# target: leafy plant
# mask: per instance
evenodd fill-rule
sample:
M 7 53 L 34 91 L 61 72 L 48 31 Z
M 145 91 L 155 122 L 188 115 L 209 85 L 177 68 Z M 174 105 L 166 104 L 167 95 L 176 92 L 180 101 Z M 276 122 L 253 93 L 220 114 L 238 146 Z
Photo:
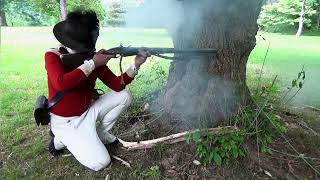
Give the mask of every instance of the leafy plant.
M 213 134 L 203 131 L 198 130 L 194 133 L 188 135 L 186 138 L 187 143 L 195 142 L 196 146 L 196 153 L 201 160 L 206 164 L 210 164 L 213 163 L 219 165 L 226 163 L 230 160 L 245 155 L 246 150 L 241 146 L 248 140 L 252 140 L 251 143 L 257 144 L 257 150 L 266 153 L 272 153 L 269 146 L 280 133 L 286 133 L 287 130 L 284 124 L 276 114 L 277 110 L 273 108 L 274 100 L 276 100 L 278 96 L 278 89 L 275 85 L 276 77 L 270 85 L 265 84 L 264 95 L 258 92 L 252 96 L 256 105 L 241 108 L 237 116 L 231 118 L 229 123 L 236 126 L 242 130 L 235 132 L 229 132 L 223 131 L 218 134 Z M 299 74 L 299 78 L 303 78 L 305 74 L 303 71 Z
M 160 180 L 161 178 L 161 174 L 160 169 L 158 165 L 154 165 L 156 166 L 151 166 L 151 167 L 143 171 L 141 171 L 140 167 L 139 169 L 135 169 L 132 173 L 133 177 L 135 177 L 135 179 L 137 179 L 142 180 L 147 178 L 148 179 L 152 178 L 150 179 Z
M 245 155 L 245 151 L 242 146 L 244 139 L 244 135 L 239 132 L 232 133 L 230 132 L 223 132 L 218 134 L 214 134 L 204 131 L 197 130 L 194 134 L 189 134 L 186 138 L 186 142 L 189 143 L 191 141 L 195 142 L 197 147 L 196 150 L 196 154 L 205 164 L 209 164 L 213 163 L 219 165 L 221 165 L 226 162 L 230 159 L 237 158 Z
M 159 168 L 160 167 L 156 165 L 151 167 L 144 173 L 145 178 L 146 177 L 150 177 L 156 180 L 160 180 L 161 178 L 161 173 Z
M 284 103 L 285 104 L 291 101 L 300 91 L 303 87 L 305 83 L 306 77 L 306 71 L 304 69 L 304 65 L 299 73 L 298 72 L 297 78 L 293 79 L 291 83 L 291 87 L 286 88 L 289 90 L 285 93 L 285 94 L 281 99 L 281 100 L 285 100 Z M 292 90 L 296 90 L 294 94 L 286 100 L 287 96 Z

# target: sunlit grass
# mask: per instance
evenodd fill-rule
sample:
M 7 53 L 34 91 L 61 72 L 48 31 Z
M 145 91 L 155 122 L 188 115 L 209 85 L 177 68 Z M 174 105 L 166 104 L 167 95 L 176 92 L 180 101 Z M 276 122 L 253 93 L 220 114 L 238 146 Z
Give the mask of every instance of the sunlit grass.
M 250 64 L 254 64 L 257 69 L 261 69 L 265 54 L 268 49 L 268 45 L 270 42 L 270 47 L 265 62 L 265 69 L 269 72 L 266 76 L 273 76 L 278 75 L 282 83 L 282 90 L 285 90 L 286 88 L 291 86 L 291 81 L 297 77 L 298 72 L 300 72 L 303 66 L 306 72 L 306 82 L 303 88 L 293 101 L 293 104 L 301 105 L 306 104 L 320 107 L 320 86 L 319 82 L 320 72 L 320 36 L 305 36 L 297 37 L 293 35 L 287 35 L 264 33 L 260 32 L 261 36 L 257 36 L 257 45 L 251 54 L 248 62 L 250 68 Z M 265 41 L 260 37 L 262 36 L 267 40 Z

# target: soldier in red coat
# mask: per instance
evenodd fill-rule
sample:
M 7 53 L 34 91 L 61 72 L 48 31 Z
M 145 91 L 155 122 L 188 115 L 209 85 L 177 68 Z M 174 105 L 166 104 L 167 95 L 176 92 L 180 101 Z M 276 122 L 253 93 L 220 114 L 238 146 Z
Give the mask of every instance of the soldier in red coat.
M 121 113 L 131 104 L 131 97 L 130 93 L 121 83 L 121 77 L 116 75 L 110 70 L 106 64 L 114 56 L 103 54 L 103 49 L 97 52 L 92 59 L 85 60 L 83 64 L 71 71 L 65 70 L 60 58 L 63 49 L 69 53 L 74 53 L 88 51 L 95 51 L 95 47 L 96 41 L 99 35 L 99 21 L 95 13 L 91 11 L 76 11 L 68 14 L 67 19 L 55 25 L 53 31 L 56 38 L 63 46 L 58 49 L 54 49 L 48 50 L 45 54 L 45 66 L 47 73 L 49 100 L 50 102 L 57 92 L 65 92 L 65 94 L 59 102 L 50 110 L 51 123 L 51 128 L 50 132 L 52 139 L 49 145 L 49 150 L 53 156 L 59 154 L 66 147 L 80 163 L 89 168 L 96 171 L 103 169 L 110 163 L 110 156 L 104 144 L 109 143 L 115 143 L 119 142 L 116 137 L 108 132 L 112 127 Z M 125 84 L 130 84 L 140 67 L 150 55 L 150 53 L 142 50 L 135 58 L 134 62 L 122 76 Z M 93 97 L 93 93 L 97 77 L 113 92 L 102 95 L 95 101 Z M 96 128 L 96 121 L 100 121 L 100 125 Z

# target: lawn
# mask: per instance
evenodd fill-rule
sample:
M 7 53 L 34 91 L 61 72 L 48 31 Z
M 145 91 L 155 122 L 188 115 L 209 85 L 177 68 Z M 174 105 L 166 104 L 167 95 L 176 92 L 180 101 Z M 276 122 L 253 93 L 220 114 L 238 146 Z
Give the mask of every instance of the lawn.
M 61 177 L 69 173 L 71 178 L 80 173 L 85 173 L 90 177 L 94 177 L 94 175 L 69 158 L 59 161 L 48 156 L 46 149 L 48 138 L 44 127 L 36 128 L 33 118 L 33 110 L 36 96 L 47 93 L 46 84 L 46 75 L 43 58 L 45 50 L 51 47 L 55 47 L 59 44 L 54 38 L 51 32 L 51 28 L 1 28 L 0 71 L 0 170 L 0 177 L 13 178 L 20 178 L 27 175 L 30 179 L 39 178 Z M 263 77 L 270 78 L 277 74 L 279 75 L 283 89 L 291 84 L 291 80 L 295 77 L 304 64 L 307 74 L 307 79 L 305 87 L 298 96 L 296 102 L 320 107 L 320 52 L 320 37 L 314 36 L 305 36 L 298 38 L 286 35 L 260 33 L 270 44 L 270 49 L 266 59 Z M 97 48 L 109 48 L 121 45 L 127 46 L 172 47 L 172 42 L 166 31 L 158 29 L 102 29 Z M 164 80 L 171 61 L 154 58 L 147 64 L 143 66 L 136 81 L 129 87 L 137 99 L 148 91 L 159 88 L 164 82 L 159 80 Z M 262 66 L 268 43 L 258 36 L 257 46 L 249 57 L 248 72 L 253 72 Z M 116 59 L 110 65 L 115 72 L 119 72 Z M 133 59 L 128 57 L 124 63 L 126 67 Z M 108 90 L 99 83 L 100 87 Z M 248 73 L 250 81 L 251 73 Z M 63 172 L 59 171 L 67 167 Z M 59 165 L 53 164 L 59 162 Z
M 270 42 L 270 48 L 265 61 L 265 70 L 267 71 L 267 75 L 278 75 L 281 80 L 283 90 L 287 87 L 291 86 L 291 81 L 298 76 L 298 72 L 302 70 L 303 65 L 306 72 L 306 84 L 291 104 L 298 105 L 308 105 L 320 107 L 320 43 L 320 36 L 303 36 L 298 38 L 293 35 L 270 34 L 264 33 L 258 33 L 262 35 L 257 37 L 257 45 L 250 56 L 249 63 L 249 67 L 261 67 Z M 260 37 L 262 36 L 267 40 L 265 41 Z

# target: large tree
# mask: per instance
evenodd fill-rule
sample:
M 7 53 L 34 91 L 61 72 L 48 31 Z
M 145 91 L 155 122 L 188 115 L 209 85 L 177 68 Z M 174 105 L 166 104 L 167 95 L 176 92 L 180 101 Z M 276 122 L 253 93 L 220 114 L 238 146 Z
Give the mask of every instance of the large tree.
M 0 0 L 0 26 L 5 26 L 9 25 L 7 23 L 6 11 L 5 13 L 6 4 L 8 3 L 8 0 L 7 1 L 3 0 Z
M 66 19 L 67 15 L 67 4 L 66 0 L 60 0 L 59 4 L 60 6 L 60 14 L 59 18 L 60 16 L 60 21 L 62 21 Z
M 0 26 L 7 26 L 6 15 L 4 9 L 4 0 L 0 0 Z
M 183 21 L 178 30 L 173 35 L 173 39 L 175 48 L 213 48 L 219 50 L 215 56 L 202 57 L 184 56 L 181 61 L 174 61 L 171 63 L 168 80 L 165 92 L 161 99 L 162 103 L 166 109 L 184 119 L 187 125 L 196 126 L 213 126 L 237 112 L 241 106 L 246 105 L 251 102 L 251 98 L 249 90 L 246 83 L 246 67 L 249 56 L 256 44 L 256 40 L 255 36 L 258 30 L 257 21 L 261 8 L 263 0 L 184 0 L 183 5 L 184 11 L 183 16 Z
M 306 0 L 303 0 L 301 8 L 301 11 L 299 20 L 299 24 L 298 29 L 296 35 L 297 36 L 301 36 L 303 30 L 304 20 L 305 15 L 306 11 Z
M 317 28 L 320 29 L 320 0 L 318 0 L 317 5 L 317 17 L 316 15 L 317 21 Z

